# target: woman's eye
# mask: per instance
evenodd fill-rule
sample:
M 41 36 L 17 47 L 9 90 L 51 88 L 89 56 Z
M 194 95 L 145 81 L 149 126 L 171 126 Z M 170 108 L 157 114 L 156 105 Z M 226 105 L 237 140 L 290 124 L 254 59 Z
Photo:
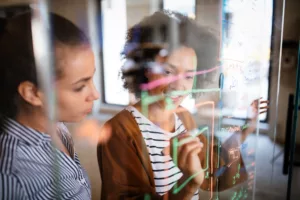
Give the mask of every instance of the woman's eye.
M 186 79 L 191 80 L 189 79 L 193 79 L 193 76 L 186 76 Z
M 77 88 L 74 89 L 75 92 L 79 92 L 83 90 L 82 89 L 86 86 L 84 85 L 82 86 L 81 86 Z
M 165 74 L 168 75 L 172 74 L 171 73 L 171 71 L 167 70 L 165 70 Z

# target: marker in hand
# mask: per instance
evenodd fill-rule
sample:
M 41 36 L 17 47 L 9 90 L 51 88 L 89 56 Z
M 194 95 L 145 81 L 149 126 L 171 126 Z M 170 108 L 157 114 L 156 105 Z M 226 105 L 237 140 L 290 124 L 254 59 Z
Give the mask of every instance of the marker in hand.
M 176 137 L 178 140 L 177 147 L 172 147 L 175 148 L 176 148 L 184 145 L 194 140 L 201 134 L 202 134 L 203 131 L 207 129 L 207 128 L 202 129 L 201 131 L 197 128 L 194 129 L 188 132 L 183 133 L 179 135 L 177 135 L 171 138 L 170 141 L 171 143 Z M 171 152 L 170 146 L 171 145 L 169 145 L 162 150 L 161 154 L 164 155 L 170 155 L 170 150 Z M 203 143 L 202 143 L 199 138 L 200 145 L 203 146 Z
M 172 158 L 174 163 L 180 170 L 183 174 L 183 180 L 188 181 L 184 183 L 191 185 L 192 188 L 199 188 L 202 183 L 204 179 L 204 172 L 202 168 L 200 157 L 199 155 L 203 148 L 203 144 L 197 136 L 204 132 L 196 129 L 176 136 L 170 139 L 170 145 L 162 151 L 162 155 L 170 155 Z

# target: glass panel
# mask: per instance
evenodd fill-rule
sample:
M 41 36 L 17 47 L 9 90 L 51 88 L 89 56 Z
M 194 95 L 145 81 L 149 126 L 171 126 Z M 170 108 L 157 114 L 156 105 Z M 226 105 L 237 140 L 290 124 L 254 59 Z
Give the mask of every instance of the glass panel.
M 87 199 L 135 199 L 175 199 L 183 199 L 187 196 L 191 199 L 264 199 L 264 195 L 277 187 L 284 193 L 286 189 L 273 183 L 271 179 L 282 168 L 269 163 L 273 152 L 282 148 L 270 140 L 276 138 L 280 68 L 280 60 L 271 66 L 271 56 L 280 57 L 281 39 L 275 45 L 272 37 L 274 26 L 274 2 L 270 0 L 258 0 L 244 1 L 240 0 L 208 1 L 111 0 L 91 1 L 72 0 L 68 1 L 52 0 L 50 10 L 66 17 L 80 27 L 89 38 L 90 44 L 76 48 L 65 49 L 71 54 L 63 58 L 69 61 L 80 60 L 82 55 L 94 57 L 90 63 L 84 62 L 80 67 L 85 69 L 80 75 L 88 71 L 90 66 L 95 66 L 96 73 L 89 76 L 85 83 L 94 77 L 96 87 L 90 81 L 81 88 L 60 87 L 52 76 L 53 60 L 50 52 L 54 52 L 55 64 L 60 63 L 56 53 L 59 49 L 56 43 L 51 43 L 48 27 L 47 3 L 42 0 L 25 8 L 35 10 L 31 24 L 33 40 L 34 60 L 38 75 L 46 100 L 46 117 L 52 126 L 53 121 L 66 122 L 72 134 L 81 164 L 78 164 L 77 155 L 70 152 L 67 145 L 60 145 L 64 138 L 58 140 L 50 129 L 49 134 L 53 135 L 50 155 L 55 156 L 50 166 L 53 193 L 52 198 L 70 199 L 73 193 L 66 187 L 75 184 Z M 92 113 L 87 119 L 83 119 L 91 110 L 93 101 L 97 102 L 97 93 L 95 87 L 100 89 L 104 103 L 128 106 L 106 123 L 103 119 L 104 114 L 99 112 L 99 104 L 95 105 Z M 74 167 L 69 180 L 59 178 L 70 165 Z M 73 67 L 65 76 L 69 77 L 76 71 L 74 66 L 70 63 L 68 67 Z M 88 186 L 88 178 L 81 166 L 85 167 L 92 186 Z M 6 17 L 8 13 L 0 11 L 0 16 Z M 268 100 L 273 103 L 267 112 Z M 62 91 L 69 90 L 68 95 L 63 95 Z M 72 164 L 63 167 L 66 160 Z M 279 176 L 285 184 L 286 177 Z M 277 45 L 276 52 L 271 48 Z M 169 9 L 161 12 L 160 8 Z M 282 13 L 278 16 L 282 21 Z M 282 37 L 282 29 L 278 34 Z M 77 113 L 81 117 L 77 121 Z
M 195 135 L 201 134 L 203 141 L 207 141 L 203 150 L 203 168 L 205 179 L 203 187 L 199 194 L 202 199 L 219 198 L 223 199 L 248 198 L 254 197 L 256 140 L 260 129 L 255 129 L 257 123 L 258 111 L 256 107 L 268 98 L 272 19 L 273 5 L 271 1 L 263 1 L 243 2 L 227 1 L 211 4 L 200 0 L 198 7 L 203 11 L 197 21 L 200 25 L 199 32 L 187 29 L 186 31 L 203 37 L 201 43 L 196 39 L 192 41 L 185 41 L 184 45 L 191 45 L 191 43 L 198 43 L 200 49 L 194 49 L 200 56 L 194 78 L 193 88 L 186 88 L 184 81 L 187 77 L 177 68 L 166 75 L 161 73 L 168 68 L 168 57 L 178 50 L 178 44 L 182 45 L 180 27 L 182 22 L 180 18 L 170 14 L 169 19 L 166 23 L 157 21 L 158 28 L 150 23 L 149 28 L 148 42 L 152 45 L 157 45 L 160 53 L 167 57 L 167 63 L 157 63 L 146 57 L 133 58 L 131 53 L 135 52 L 135 42 L 143 40 L 143 29 L 138 27 L 131 37 L 137 36 L 136 40 L 126 47 L 130 55 L 123 66 L 127 70 L 143 67 L 145 60 L 149 70 L 155 68 L 159 80 L 155 79 L 150 83 L 143 83 L 138 87 L 142 89 L 140 111 L 142 115 L 136 118 L 153 119 L 154 123 L 158 120 L 153 117 L 153 106 L 160 102 L 165 102 L 167 110 L 176 108 L 176 103 L 179 98 L 185 97 L 182 104 L 192 115 L 196 124 Z M 142 20 L 148 13 L 151 2 L 139 2 L 129 1 L 127 6 L 129 15 L 135 17 L 130 24 L 130 27 Z M 190 16 L 190 12 L 196 9 L 196 5 L 188 1 L 179 3 L 164 1 L 163 8 L 182 12 Z M 179 181 L 172 184 L 170 191 L 176 194 L 183 190 L 185 184 Z M 165 83 L 172 87 L 164 95 L 153 93 L 155 88 L 164 87 Z M 157 143 L 152 143 L 146 140 L 147 150 L 149 154 Z M 175 155 L 183 142 L 179 141 L 174 144 L 174 150 Z M 159 181 L 163 174 L 154 173 L 156 184 L 164 181 Z M 181 159 L 175 156 L 173 162 L 176 166 Z M 166 28 L 165 38 L 160 38 L 160 31 L 164 31 Z M 265 121 L 266 112 L 258 117 Z M 204 18 L 211 23 L 204 23 L 205 27 L 201 26 Z M 146 51 L 148 47 L 142 47 L 138 53 Z M 152 163 L 156 162 L 154 156 L 150 155 Z M 219 38 L 220 42 L 214 42 L 213 37 Z M 153 140 L 152 135 L 146 135 L 149 140 Z M 146 11 L 141 15 L 142 6 Z M 159 185 L 155 191 L 160 191 Z M 156 170 L 153 163 L 151 168 Z M 160 131 L 164 128 L 159 125 Z M 133 9 L 129 11 L 130 7 L 139 9 Z M 206 12 L 202 7 L 208 8 Z M 180 90 L 180 84 L 184 88 Z M 238 120 L 237 118 L 246 120 L 244 121 Z M 242 16 L 241 13 L 248 13 Z M 133 76 L 129 79 L 137 78 Z M 264 27 L 264 31 L 260 30 Z
M 264 99 L 269 99 L 269 75 L 271 43 L 273 10 L 273 3 L 271 0 L 267 1 L 250 1 L 246 2 L 231 0 L 229 0 L 224 2 L 223 37 L 223 60 L 224 72 L 227 76 L 224 80 L 224 90 L 227 93 L 224 108 L 231 111 L 231 117 L 236 118 L 248 118 L 247 114 L 249 105 L 253 100 L 261 97 Z M 261 120 L 265 120 L 267 112 L 259 116 Z

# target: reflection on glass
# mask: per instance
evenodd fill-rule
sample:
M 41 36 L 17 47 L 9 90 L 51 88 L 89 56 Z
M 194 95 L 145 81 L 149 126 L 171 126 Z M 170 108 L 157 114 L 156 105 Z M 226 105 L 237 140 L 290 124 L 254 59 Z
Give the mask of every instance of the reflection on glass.
M 83 141 L 93 148 L 97 145 L 98 160 L 102 178 L 92 177 L 98 181 L 93 187 L 102 188 L 102 199 L 185 199 L 251 199 L 255 190 L 256 147 L 257 137 L 254 132 L 258 133 L 257 126 L 258 119 L 265 119 L 268 106 L 269 70 L 272 4 L 268 1 L 225 1 L 222 8 L 223 16 L 220 31 L 195 24 L 195 1 L 164 1 L 164 8 L 181 12 L 183 15 L 173 11 L 156 13 L 148 16 L 150 6 L 144 9 L 131 9 L 129 14 L 127 1 L 102 1 L 103 30 L 103 57 L 104 101 L 110 104 L 129 105 L 129 91 L 136 96 L 137 103 L 127 107 L 102 126 L 96 115 L 77 126 L 74 132 L 79 141 Z M 58 106 L 58 113 L 80 113 L 80 121 L 91 109 L 92 104 L 85 102 L 76 102 L 81 99 L 77 95 L 73 102 L 66 103 L 68 109 Z M 92 53 L 89 47 L 76 51 L 71 48 L 67 51 L 72 59 L 75 54 L 77 59 L 84 58 L 80 66 L 83 71 L 80 76 L 87 72 L 92 77 L 90 60 Z M 97 93 L 93 89 L 92 84 L 88 84 L 89 88 L 88 99 L 92 101 L 97 98 Z M 87 158 L 97 163 L 97 156 L 88 152 Z M 60 102 L 75 96 L 60 94 Z M 89 198 L 89 185 L 84 181 L 85 195 Z M 59 189 L 65 189 L 62 181 L 54 185 Z M 235 124 L 236 117 L 246 119 L 240 124 Z M 131 0 L 130 5 L 141 6 L 142 3 Z M 76 94 L 86 90 L 76 86 Z M 69 119 L 59 117 L 61 121 L 74 121 Z M 95 171 L 88 171 L 93 177 Z M 62 91 L 58 84 L 56 90 Z M 128 91 L 123 89 L 123 84 Z
M 228 0 L 225 1 L 223 25 L 223 45 L 222 54 L 223 72 L 225 76 L 224 83 L 224 114 L 236 118 L 247 118 L 252 113 L 249 113 L 249 104 L 255 99 L 262 97 L 268 100 L 269 86 L 269 76 L 270 60 L 271 44 L 273 5 L 273 0 L 257 1 L 250 1 Z M 260 116 L 261 121 L 266 119 L 266 114 Z
M 176 12 L 162 11 L 147 17 L 128 30 L 123 53 L 125 60 L 121 70 L 125 88 L 135 95 L 139 100 L 136 104 L 129 106 L 111 119 L 105 125 L 110 127 L 112 134 L 106 144 L 99 143 L 98 152 L 98 159 L 101 171 L 103 184 L 102 199 L 129 197 L 138 198 L 146 195 L 151 198 L 162 196 L 167 199 L 180 198 L 213 198 L 228 192 L 241 198 L 247 198 L 253 189 L 255 162 L 246 161 L 242 154 L 249 149 L 245 141 L 256 129 L 257 116 L 266 112 L 266 107 L 262 108 L 260 104 L 268 104 L 262 99 L 255 99 L 247 105 L 252 114 L 243 126 L 233 126 L 225 127 L 221 122 L 219 114 L 222 109 L 219 102 L 223 100 L 214 98 L 215 94 L 219 95 L 223 88 L 207 85 L 207 81 L 220 71 L 222 66 L 218 66 L 219 50 L 219 43 L 217 37 L 205 27 L 198 25 L 187 17 Z M 187 98 L 194 100 L 184 104 L 189 105 L 189 110 L 181 106 Z M 200 113 L 203 119 L 207 119 L 207 123 L 201 123 L 197 117 Z M 207 99 L 199 98 L 199 93 L 203 94 Z M 198 112 L 204 107 L 205 112 Z M 123 186 L 117 190 L 119 183 Z M 114 175 L 117 179 L 110 179 Z

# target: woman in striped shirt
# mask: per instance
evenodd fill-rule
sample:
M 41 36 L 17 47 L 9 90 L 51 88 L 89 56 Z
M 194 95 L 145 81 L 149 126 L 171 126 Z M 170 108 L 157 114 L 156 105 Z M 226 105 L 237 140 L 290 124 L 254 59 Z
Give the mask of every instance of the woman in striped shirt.
M 47 121 L 45 103 L 45 95 L 39 87 L 32 42 L 31 21 L 31 11 L 9 19 L 1 25 L 0 42 L 0 91 L 1 95 L 0 102 L 0 200 L 25 199 L 91 199 L 90 185 L 87 175 L 81 166 L 74 148 L 71 136 L 63 123 L 58 123 L 56 134 L 47 134 Z M 50 17 L 52 28 L 52 44 L 54 48 L 56 78 L 55 82 L 56 94 L 57 118 L 59 122 L 77 122 L 81 120 L 91 111 L 94 100 L 98 99 L 99 94 L 95 89 L 92 79 L 95 71 L 93 54 L 88 40 L 84 33 L 68 20 L 51 12 Z
M 112 138 L 104 145 L 99 145 L 98 152 L 98 158 L 102 180 L 102 200 L 111 199 L 198 199 L 198 190 L 203 183 L 204 175 L 202 168 L 204 157 L 203 141 L 196 137 L 190 137 L 189 130 L 194 126 L 191 115 L 180 106 L 187 93 L 173 93 L 177 91 L 182 92 L 191 90 L 194 82 L 194 73 L 198 70 L 210 69 L 216 65 L 218 44 L 217 39 L 203 27 L 199 27 L 191 20 L 180 14 L 172 12 L 157 12 L 129 29 L 123 55 L 126 60 L 122 70 L 122 77 L 124 81 L 124 86 L 142 100 L 132 106 L 128 107 L 110 120 L 105 124 L 112 127 Z M 177 165 L 170 153 L 170 142 L 173 137 L 178 137 L 179 142 L 184 143 L 178 148 Z M 177 77 L 177 81 L 170 81 L 173 77 Z M 178 113 L 173 111 L 177 109 L 182 111 Z M 189 182 L 185 184 L 190 177 L 192 177 Z M 183 189 L 178 189 L 183 184 Z M 163 83 L 158 79 L 164 79 Z M 143 103 L 148 104 L 144 108 Z M 142 94 L 142 90 L 147 91 Z M 176 186 L 176 182 L 178 187 L 176 192 Z

